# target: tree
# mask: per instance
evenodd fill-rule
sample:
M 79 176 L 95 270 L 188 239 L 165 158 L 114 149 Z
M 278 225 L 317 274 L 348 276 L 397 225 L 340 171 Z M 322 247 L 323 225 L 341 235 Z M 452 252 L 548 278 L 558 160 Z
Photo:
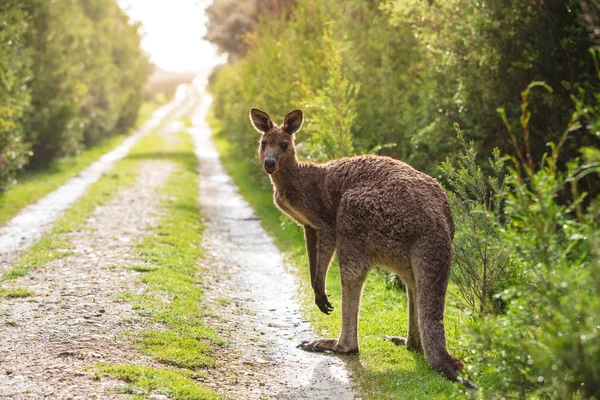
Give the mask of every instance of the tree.
M 23 119 L 30 106 L 30 91 L 28 85 L 31 75 L 32 52 L 24 44 L 24 39 L 30 26 L 30 21 L 20 1 L 16 0 L 6 0 L 0 6 L 0 20 L 5 22 L 0 24 L 0 58 L 0 191 L 6 188 L 6 185 L 13 181 L 16 172 L 26 165 L 29 151 L 29 146 L 25 140 L 23 125 Z

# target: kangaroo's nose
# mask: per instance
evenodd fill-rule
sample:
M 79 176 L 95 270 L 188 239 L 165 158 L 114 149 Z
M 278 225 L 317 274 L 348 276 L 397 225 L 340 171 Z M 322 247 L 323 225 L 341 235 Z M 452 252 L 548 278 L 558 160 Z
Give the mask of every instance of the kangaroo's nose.
M 266 158 L 264 162 L 264 168 L 266 172 L 270 174 L 274 172 L 276 167 L 276 163 L 275 159 L 271 158 Z

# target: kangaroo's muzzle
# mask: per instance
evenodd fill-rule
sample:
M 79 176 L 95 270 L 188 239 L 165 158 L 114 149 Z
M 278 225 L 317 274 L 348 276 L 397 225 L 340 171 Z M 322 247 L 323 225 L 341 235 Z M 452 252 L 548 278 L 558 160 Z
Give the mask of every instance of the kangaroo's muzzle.
M 275 172 L 276 168 L 276 160 L 273 158 L 266 158 L 264 161 L 263 167 L 265 171 L 267 174 L 271 174 Z

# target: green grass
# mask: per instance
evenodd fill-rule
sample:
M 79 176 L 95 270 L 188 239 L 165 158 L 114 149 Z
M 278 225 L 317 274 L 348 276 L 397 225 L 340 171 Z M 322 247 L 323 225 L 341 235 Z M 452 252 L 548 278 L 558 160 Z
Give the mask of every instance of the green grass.
M 67 157 L 57 160 L 46 167 L 25 171 L 17 177 L 18 183 L 5 192 L 0 194 L 0 225 L 8 221 L 26 206 L 33 203 L 59 187 L 95 161 L 101 156 L 120 144 L 127 135 L 118 135 L 107 138 L 97 145 L 83 151 L 75 157 Z M 144 103 L 140 110 L 138 125 L 149 118 L 158 105 L 151 103 Z
M 433 371 L 425 361 L 422 353 L 411 352 L 383 340 L 384 335 L 406 335 L 407 323 L 407 298 L 402 291 L 386 288 L 386 275 L 378 270 L 369 273 L 362 299 L 359 332 L 361 350 L 359 355 L 349 357 L 349 365 L 364 397 L 371 399 L 421 399 L 444 398 L 465 390 L 462 386 L 452 383 Z M 314 304 L 314 298 L 310 284 L 308 265 L 301 227 L 282 221 L 281 213 L 273 204 L 271 187 L 263 180 L 259 180 L 249 171 L 261 167 L 258 163 L 251 165 L 235 151 L 219 131 L 218 122 L 210 121 L 216 134 L 215 140 L 223 163 L 244 197 L 261 219 L 262 225 L 273 237 L 292 264 L 301 284 L 300 295 L 304 314 L 310 321 L 316 332 L 324 337 L 337 337 L 341 324 L 341 290 L 337 263 L 331 266 L 327 283 L 327 292 L 331 294 L 330 300 L 336 308 L 331 316 L 323 315 Z M 466 352 L 459 350 L 461 344 L 459 340 L 463 318 L 457 310 L 447 307 L 445 326 L 450 351 L 466 361 Z
M 202 227 L 198 205 L 198 186 L 197 163 L 191 138 L 186 134 L 179 134 L 176 141 L 161 146 L 164 150 L 159 154 L 155 154 L 156 159 L 169 159 L 177 165 L 177 170 L 173 172 L 165 185 L 160 191 L 163 198 L 163 215 L 154 232 L 143 239 L 135 248 L 146 264 L 132 268 L 142 273 L 140 280 L 148 286 L 144 294 L 125 294 L 120 296 L 121 300 L 131 302 L 139 315 L 162 324 L 161 329 L 131 332 L 131 336 L 140 351 L 169 366 L 176 367 L 169 373 L 189 374 L 197 372 L 216 363 L 209 353 L 213 345 L 224 345 L 223 341 L 203 322 L 203 311 L 201 301 L 202 292 L 197 275 L 197 261 L 202 254 L 200 246 Z M 196 397 L 186 394 L 181 386 L 188 381 L 179 379 L 173 382 L 174 388 L 170 393 L 177 398 L 213 398 L 217 396 L 203 388 Z
M 85 222 L 96 207 L 111 199 L 120 190 L 132 186 L 137 176 L 137 169 L 141 161 L 153 159 L 167 159 L 172 156 L 163 153 L 164 141 L 157 133 L 151 133 L 140 140 L 132 149 L 128 156 L 117 162 L 112 170 L 100 178 L 54 225 L 49 234 L 22 254 L 14 267 L 2 276 L 3 280 L 12 279 L 27 275 L 30 270 L 44 265 L 51 261 L 69 256 L 72 246 L 66 238 L 65 234 L 85 228 Z
M 190 117 L 189 116 L 185 116 L 187 117 L 182 118 L 182 121 L 185 127 L 186 128 L 190 128 L 194 125 L 193 124 Z
M 204 400 L 217 399 L 218 397 L 215 393 L 198 385 L 193 379 L 194 375 L 190 374 L 186 374 L 177 369 L 167 368 L 156 368 L 124 364 L 117 365 L 103 364 L 99 364 L 97 367 L 100 376 L 105 375 L 112 376 L 129 383 L 129 385 L 122 387 L 120 392 L 126 394 L 137 395 L 139 399 L 146 398 L 146 395 L 152 393 L 160 394 L 178 399 L 197 400 Z
M 9 298 L 22 298 L 29 297 L 34 295 L 36 294 L 32 291 L 24 288 L 0 288 L 0 297 Z

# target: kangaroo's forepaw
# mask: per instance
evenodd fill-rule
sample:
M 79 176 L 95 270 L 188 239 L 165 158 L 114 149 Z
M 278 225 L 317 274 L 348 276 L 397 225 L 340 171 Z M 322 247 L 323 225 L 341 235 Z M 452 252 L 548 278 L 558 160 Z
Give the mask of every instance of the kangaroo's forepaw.
M 328 315 L 334 310 L 334 308 L 331 304 L 328 299 L 328 295 L 324 293 L 322 293 L 315 296 L 315 303 L 319 308 L 322 312 Z
M 347 353 L 351 353 L 358 352 L 358 347 L 350 347 L 346 348 L 338 345 L 338 339 L 317 339 L 310 341 L 304 341 L 297 346 L 299 348 L 306 351 L 311 352 L 324 352 Z

